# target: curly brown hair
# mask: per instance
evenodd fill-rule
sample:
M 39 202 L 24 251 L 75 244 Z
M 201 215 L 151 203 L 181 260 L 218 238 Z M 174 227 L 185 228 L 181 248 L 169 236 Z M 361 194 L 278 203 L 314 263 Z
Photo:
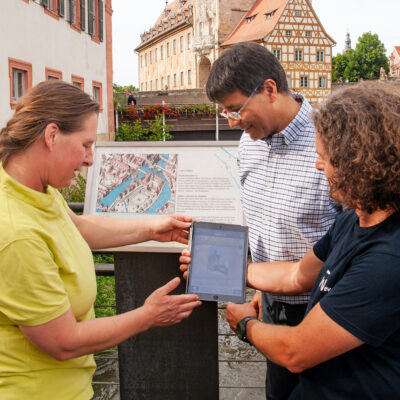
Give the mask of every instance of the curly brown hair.
M 375 211 L 390 208 L 396 211 L 400 210 L 400 85 L 393 82 L 366 82 L 336 92 L 313 114 L 313 118 L 317 133 L 333 167 L 338 169 L 330 183 L 332 192 L 339 191 L 344 205 L 352 209 L 358 209 L 371 213 Z

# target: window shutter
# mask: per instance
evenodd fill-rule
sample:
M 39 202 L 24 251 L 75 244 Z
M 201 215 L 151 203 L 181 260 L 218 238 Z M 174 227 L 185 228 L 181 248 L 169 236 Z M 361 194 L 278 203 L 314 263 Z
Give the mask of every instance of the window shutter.
M 49 1 L 47 0 L 41 0 L 41 5 L 45 7 L 46 8 L 48 8 L 49 4 Z
M 76 0 L 68 0 L 69 8 L 69 22 L 74 25 L 76 24 Z
M 80 24 L 81 30 L 85 31 L 86 26 L 85 23 L 85 1 L 87 0 L 80 0 Z
M 92 36 L 96 35 L 95 34 L 94 30 L 95 31 L 94 27 L 95 17 L 94 12 L 95 14 L 94 8 L 94 4 L 93 0 L 88 0 L 88 33 Z
M 103 14 L 103 4 L 104 4 L 103 0 L 99 0 L 98 3 L 98 8 L 99 16 L 98 14 L 99 26 L 99 40 L 102 41 L 103 41 Z
M 58 0 L 58 15 L 62 17 L 66 16 L 65 15 L 65 0 Z

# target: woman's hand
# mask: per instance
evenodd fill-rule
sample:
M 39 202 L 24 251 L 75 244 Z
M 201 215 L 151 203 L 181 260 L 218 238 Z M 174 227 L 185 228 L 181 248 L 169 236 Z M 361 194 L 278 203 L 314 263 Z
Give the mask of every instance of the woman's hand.
M 178 287 L 180 283 L 180 279 L 177 277 L 172 280 L 165 285 L 154 291 L 146 300 L 143 307 L 148 313 L 152 314 L 151 325 L 153 327 L 159 326 L 158 327 L 176 324 L 189 316 L 195 307 L 198 307 L 202 303 L 198 300 L 198 296 L 193 294 L 170 295 L 168 294 Z
M 191 254 L 189 250 L 190 249 L 184 249 L 181 253 L 181 255 L 179 259 L 179 261 L 181 264 L 179 268 L 183 273 L 184 280 L 185 279 L 187 279 L 188 271 L 188 265 L 190 264 L 191 260 L 190 256 Z
M 237 323 L 247 316 L 251 316 L 258 317 L 257 312 L 252 303 L 237 304 L 228 302 L 226 306 L 226 318 L 231 328 L 236 332 Z
M 150 240 L 154 240 L 162 242 L 175 241 L 180 243 L 187 244 L 188 242 L 188 231 L 191 225 L 195 220 L 194 218 L 188 216 L 178 215 L 172 215 L 165 217 L 149 220 Z

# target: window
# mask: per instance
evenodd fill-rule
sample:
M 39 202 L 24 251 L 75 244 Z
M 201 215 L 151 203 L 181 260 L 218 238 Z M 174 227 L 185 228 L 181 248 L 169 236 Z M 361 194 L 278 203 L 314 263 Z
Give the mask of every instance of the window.
M 104 5 L 103 7 L 104 1 L 102 0 L 98 0 L 97 7 L 97 11 L 98 11 L 97 15 L 98 33 L 98 38 L 101 43 L 103 40 L 103 32 L 104 26 L 103 28 L 104 22 L 103 11 L 104 7 Z
M 56 79 L 58 80 L 62 80 L 62 72 L 57 70 L 51 69 L 46 67 L 45 70 L 45 76 L 46 80 Z
M 170 55 L 170 46 L 168 41 L 167 46 L 167 57 L 171 56 Z
M 291 89 L 291 77 L 290 76 L 286 76 L 287 84 L 289 89 Z
M 306 76 L 302 76 L 301 79 L 301 88 L 308 88 L 308 77 Z
M 95 0 L 88 0 L 88 33 L 92 36 L 96 36 L 96 26 L 95 21 L 96 23 L 95 14 Z
M 209 34 L 212 35 L 214 34 L 214 24 L 213 19 L 210 19 L 209 22 Z
M 251 23 L 254 19 L 256 15 L 251 15 L 253 16 L 250 16 L 246 18 L 246 22 L 247 24 Z
M 164 57 L 163 50 L 163 45 L 161 45 L 160 50 L 160 58 L 162 61 Z
M 84 78 L 75 75 L 71 75 L 71 80 L 73 85 L 80 88 L 83 92 L 84 90 Z
M 86 3 L 84 0 L 80 0 L 80 24 L 81 30 L 85 31 L 86 27 L 85 23 L 86 19 L 85 17 L 86 11 Z
M 274 11 L 267 13 L 265 13 L 266 20 L 272 19 L 271 18 L 275 13 L 277 10 L 276 8 Z
M 188 33 L 187 36 L 187 48 L 190 49 L 191 43 L 191 33 Z
M 161 90 L 164 90 L 164 79 L 165 78 L 161 77 Z
M 326 77 L 319 77 L 319 88 L 324 88 L 328 87 L 326 85 Z
M 203 36 L 204 28 L 204 24 L 203 22 L 199 22 L 199 36 Z
M 306 37 L 311 37 L 311 31 L 306 31 L 305 34 Z
M 174 77 L 174 87 L 178 86 L 177 85 L 177 77 L 175 73 L 173 77 Z
M 68 17 L 68 21 L 69 21 L 71 25 L 76 26 L 77 24 L 77 5 L 76 0 L 67 0 Z
M 155 90 L 158 90 L 158 79 L 156 79 L 155 82 Z
M 177 52 L 176 45 L 176 39 L 174 39 L 173 42 L 173 53 L 175 56 Z
M 324 60 L 324 51 L 317 51 L 317 62 L 323 62 Z
M 273 49 L 273 53 L 275 57 L 279 60 L 281 60 L 281 50 L 279 49 Z
M 292 35 L 292 31 L 290 30 L 286 30 L 286 36 L 291 36 Z
M 32 65 L 23 61 L 9 58 L 8 60 L 9 64 L 10 91 L 10 102 L 11 108 L 15 108 L 15 103 L 23 96 L 28 89 L 32 87 Z
M 301 17 L 302 13 L 301 14 L 301 10 L 295 10 L 295 16 L 297 17 Z
M 145 53 L 145 66 L 147 66 L 147 53 Z
M 184 50 L 184 38 L 182 35 L 180 38 L 180 52 L 183 52 Z
M 191 74 L 191 70 L 188 70 L 188 85 L 191 85 L 192 81 Z
M 157 47 L 154 51 L 154 55 L 155 61 L 156 63 L 158 59 L 158 50 Z
M 184 86 L 184 72 L 181 72 L 180 75 L 180 85 L 183 86 Z
M 168 75 L 167 78 L 167 89 L 171 88 L 170 87 L 170 75 Z
M 152 50 L 150 50 L 149 55 L 149 63 L 152 64 Z
M 302 61 L 302 50 L 295 50 L 295 61 Z
M 88 19 L 88 32 L 97 43 L 103 41 L 103 16 L 104 0 L 87 0 L 88 7 L 88 11 L 87 15 Z M 81 22 L 84 18 L 84 12 L 81 17 Z M 84 0 L 81 0 L 81 4 L 84 3 Z
M 102 101 L 102 83 L 94 81 L 92 81 L 93 95 L 93 99 L 99 104 L 100 110 L 101 111 L 103 110 Z
M 153 83 L 154 82 L 150 81 L 150 91 L 154 90 L 153 89 Z
M 65 0 L 41 0 L 41 4 L 44 8 L 45 13 L 53 17 L 58 20 L 59 16 L 64 17 L 65 13 Z

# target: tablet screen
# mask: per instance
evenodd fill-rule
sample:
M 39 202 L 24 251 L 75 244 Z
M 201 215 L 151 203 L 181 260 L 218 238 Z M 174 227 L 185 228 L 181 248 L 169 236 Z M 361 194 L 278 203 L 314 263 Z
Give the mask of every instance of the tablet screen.
M 245 281 L 245 277 L 247 266 L 247 228 L 235 225 L 202 223 L 194 223 L 191 241 L 191 254 L 192 262 L 189 269 L 189 273 L 188 292 L 198 294 L 201 300 L 244 302 Z

